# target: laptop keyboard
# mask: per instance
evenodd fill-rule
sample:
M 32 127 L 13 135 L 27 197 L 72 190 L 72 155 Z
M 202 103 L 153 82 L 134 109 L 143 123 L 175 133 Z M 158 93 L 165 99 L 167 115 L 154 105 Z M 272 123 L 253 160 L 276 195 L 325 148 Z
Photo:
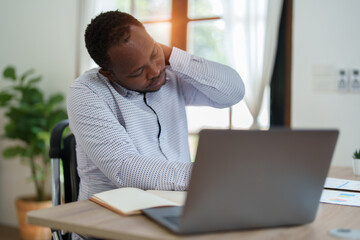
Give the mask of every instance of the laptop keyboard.
M 180 219 L 180 217 L 178 216 L 165 216 L 164 218 L 171 223 L 175 225 L 179 225 Z

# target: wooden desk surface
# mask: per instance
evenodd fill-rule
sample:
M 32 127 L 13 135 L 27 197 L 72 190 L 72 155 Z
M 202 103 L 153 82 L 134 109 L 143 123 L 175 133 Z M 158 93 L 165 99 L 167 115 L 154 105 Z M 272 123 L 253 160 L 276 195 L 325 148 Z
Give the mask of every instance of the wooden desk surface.
M 91 236 L 109 239 L 182 239 L 192 240 L 231 239 L 336 239 L 328 234 L 329 230 L 335 228 L 355 228 L 360 229 L 360 207 L 345 206 L 321 203 L 315 221 L 309 224 L 292 227 L 276 228 L 255 230 L 237 231 L 185 236 L 178 236 L 174 235 L 142 215 L 123 217 L 88 200 L 82 201 L 40 210 L 33 211 L 28 214 L 28 223 L 78 233 Z M 330 177 L 343 178 L 355 180 L 360 180 L 360 177 L 355 177 L 352 172 L 352 168 L 342 167 L 332 167 L 329 174 Z

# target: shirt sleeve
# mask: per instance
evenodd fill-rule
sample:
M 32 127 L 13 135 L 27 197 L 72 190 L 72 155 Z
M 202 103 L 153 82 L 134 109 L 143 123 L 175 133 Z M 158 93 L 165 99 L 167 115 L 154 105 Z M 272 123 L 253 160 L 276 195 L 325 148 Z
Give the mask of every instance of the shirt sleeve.
M 154 157 L 141 155 L 137 150 L 131 139 L 124 128 L 101 96 L 85 86 L 79 84 L 70 88 L 67 98 L 68 113 L 71 131 L 74 133 L 77 142 L 82 148 L 88 157 L 115 186 L 120 187 L 135 187 L 143 189 L 170 190 L 182 191 L 187 190 L 192 168 L 192 162 L 184 162 L 170 161 L 160 157 Z
M 192 55 L 174 47 L 169 60 L 171 68 L 178 77 L 178 82 L 180 86 L 187 105 L 202 105 L 220 108 L 228 107 L 237 103 L 245 96 L 245 86 L 239 74 L 235 70 L 228 66 L 207 60 L 198 56 Z

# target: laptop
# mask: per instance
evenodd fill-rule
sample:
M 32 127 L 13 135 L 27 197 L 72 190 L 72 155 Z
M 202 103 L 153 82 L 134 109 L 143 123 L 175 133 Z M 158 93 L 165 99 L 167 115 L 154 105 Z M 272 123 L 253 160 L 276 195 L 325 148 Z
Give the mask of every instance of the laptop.
M 274 227 L 298 225 L 312 222 L 316 215 L 320 198 L 328 172 L 338 136 L 338 130 L 303 130 L 277 129 L 273 130 L 202 130 L 199 135 L 199 142 L 194 165 L 185 203 L 183 207 L 171 207 L 147 209 L 143 210 L 144 214 L 176 234 L 190 234 L 232 230 Z

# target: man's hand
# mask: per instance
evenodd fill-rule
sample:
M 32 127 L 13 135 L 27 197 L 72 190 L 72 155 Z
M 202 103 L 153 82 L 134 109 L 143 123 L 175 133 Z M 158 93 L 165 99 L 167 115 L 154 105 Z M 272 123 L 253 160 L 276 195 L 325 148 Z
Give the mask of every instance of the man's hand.
M 165 60 L 165 64 L 168 65 L 170 65 L 169 60 L 172 50 L 172 48 L 167 46 L 160 43 L 159 44 L 161 47 L 164 53 Z

